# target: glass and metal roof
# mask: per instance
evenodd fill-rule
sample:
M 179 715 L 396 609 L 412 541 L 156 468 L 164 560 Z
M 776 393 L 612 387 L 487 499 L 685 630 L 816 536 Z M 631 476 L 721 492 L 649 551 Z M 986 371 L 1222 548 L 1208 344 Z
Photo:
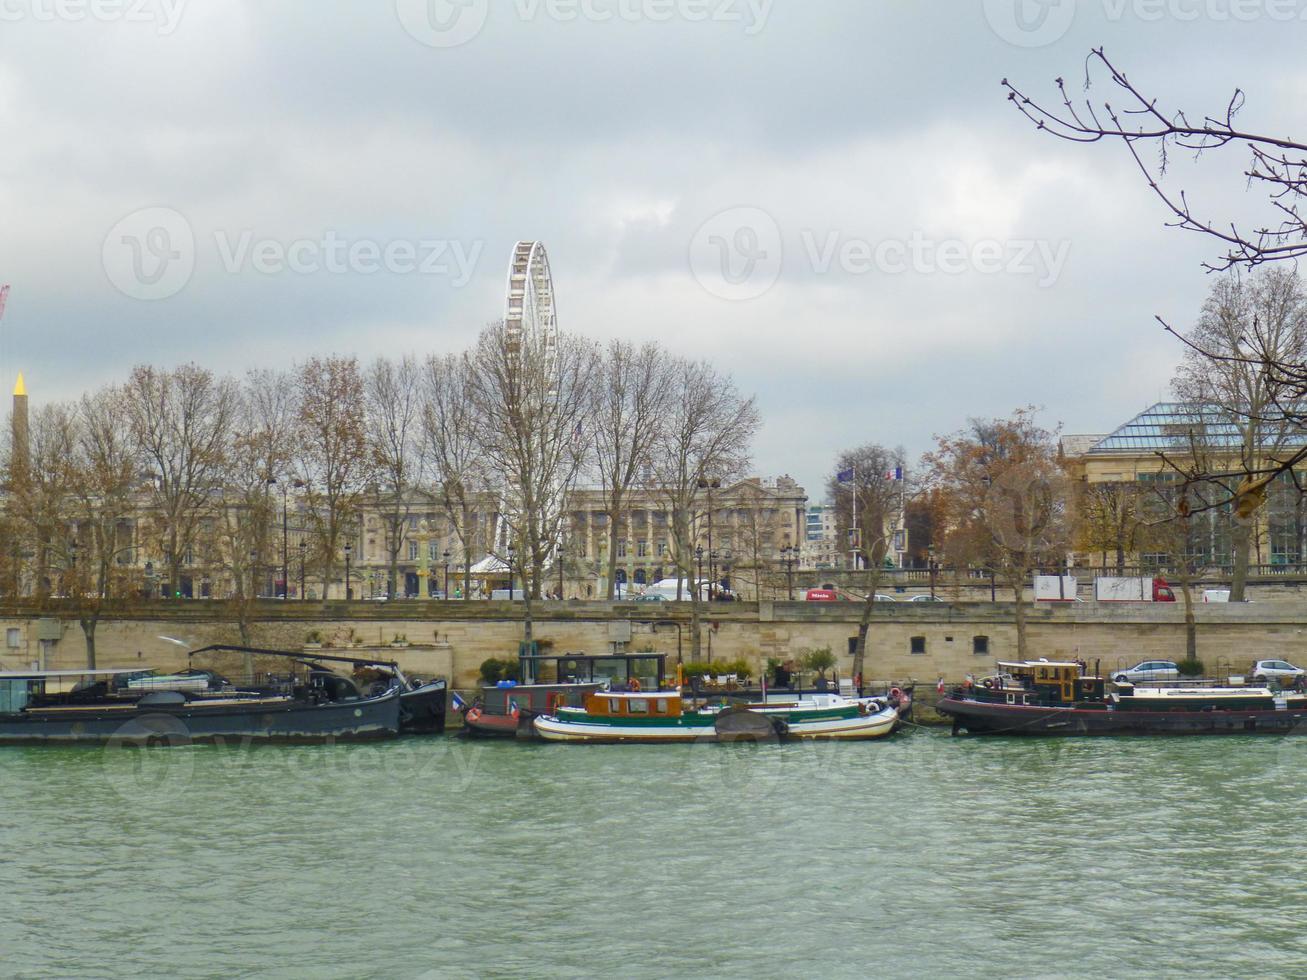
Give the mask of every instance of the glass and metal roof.
M 1236 448 L 1241 444 L 1240 425 L 1246 420 L 1236 412 L 1211 404 L 1164 402 L 1151 406 L 1101 440 L 1089 451 L 1090 455 L 1186 450 L 1195 443 L 1206 448 Z M 1307 444 L 1307 430 L 1296 430 L 1284 438 L 1275 426 L 1267 426 L 1268 443 L 1299 445 Z

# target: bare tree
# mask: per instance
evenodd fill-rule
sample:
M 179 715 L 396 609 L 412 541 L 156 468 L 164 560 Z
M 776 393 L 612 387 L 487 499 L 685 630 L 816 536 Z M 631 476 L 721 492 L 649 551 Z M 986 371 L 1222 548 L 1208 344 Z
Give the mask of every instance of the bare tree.
M 24 479 L 13 488 L 13 504 L 22 535 L 21 554 L 29 556 L 34 595 L 42 602 L 54 591 L 68 593 L 69 579 L 75 558 L 73 516 L 73 497 L 77 476 L 73 464 L 77 443 L 77 416 L 75 407 L 60 402 L 42 406 L 32 412 L 28 433 L 28 462 Z
M 312 358 L 300 366 L 296 375 L 297 399 L 295 463 L 304 485 L 308 519 L 314 531 L 314 544 L 320 569 L 324 603 L 328 598 L 340 554 L 372 474 L 366 438 L 363 386 L 357 360 L 351 357 Z M 351 592 L 347 581 L 345 596 Z
M 673 385 L 676 396 L 653 452 L 653 464 L 649 474 L 651 492 L 659 498 L 670 515 L 674 546 L 672 558 L 678 570 L 678 595 L 680 578 L 695 584 L 689 589 L 692 604 L 691 659 L 699 660 L 702 595 L 696 576 L 695 548 L 704 488 L 740 475 L 748 465 L 751 442 L 760 422 L 755 400 L 741 396 L 730 377 L 718 374 L 708 363 L 678 360 L 674 366 Z
M 485 501 L 488 483 L 481 443 L 478 438 L 477 413 L 472 396 L 472 363 L 469 355 L 465 353 L 429 357 L 423 367 L 421 378 L 421 450 L 425 470 L 438 485 L 438 496 L 445 514 L 446 524 L 458 540 L 463 574 L 463 597 L 470 597 L 472 564 L 482 556 L 485 545 L 478 533 L 477 506 Z
M 145 365 L 134 369 L 125 387 L 127 408 L 140 454 L 151 475 L 153 536 L 163 555 L 172 592 L 180 590 L 181 567 L 196 541 L 202 518 L 211 513 L 214 492 L 219 486 L 228 434 L 237 406 L 235 384 L 191 363 L 168 371 Z
M 1205 439 L 1219 438 L 1223 452 L 1208 453 L 1218 466 L 1241 474 L 1263 472 L 1269 464 L 1300 447 L 1299 431 L 1288 416 L 1301 411 L 1300 405 L 1282 406 L 1276 403 L 1277 392 L 1262 365 L 1243 356 L 1250 343 L 1276 362 L 1302 361 L 1307 354 L 1307 304 L 1298 275 L 1287 268 L 1272 268 L 1245 278 L 1231 274 L 1215 281 L 1198 322 L 1186 339 L 1190 342 L 1172 385 L 1179 397 L 1194 405 L 1216 405 L 1228 419 L 1224 433 L 1207 433 Z M 1251 550 L 1253 521 L 1250 517 L 1237 521 L 1234 529 L 1231 601 L 1243 601 Z M 1199 351 L 1223 355 L 1214 358 Z
M 1126 555 L 1136 551 L 1140 541 L 1140 532 L 1144 525 L 1144 516 L 1141 512 L 1141 490 L 1138 483 L 1114 481 L 1081 484 L 1074 496 L 1073 513 L 1077 543 L 1083 551 L 1101 553 L 1103 566 L 1107 566 L 1110 553 L 1118 575 L 1124 575 Z
M 396 594 L 400 552 L 406 540 L 413 491 L 421 482 L 421 455 L 415 448 L 421 420 L 421 372 L 415 359 L 407 355 L 396 361 L 380 357 L 370 365 L 364 378 L 368 444 L 372 458 L 371 465 L 378 484 L 378 502 L 384 529 L 387 560 L 387 597 L 394 598 Z
M 123 389 L 109 386 L 82 397 L 77 410 L 74 451 L 72 458 L 73 517 L 78 529 L 80 562 L 74 595 L 85 640 L 87 669 L 96 668 L 96 630 L 106 602 L 116 597 L 127 584 L 126 560 L 133 552 L 131 522 L 137 511 L 137 491 L 140 486 L 140 463 Z
M 554 343 L 542 335 L 513 333 L 501 322 L 484 329 L 471 358 L 470 395 L 476 414 L 478 439 L 490 472 L 497 473 L 506 540 L 494 542 L 499 556 L 519 572 L 524 585 L 524 640 L 532 641 L 532 601 L 540 598 L 545 565 L 554 557 L 562 538 L 564 509 L 574 480 L 586 460 L 584 426 L 592 395 L 596 358 L 591 344 L 564 334 Z
M 1095 48 L 1086 59 L 1084 89 L 1091 90 L 1100 72 L 1105 77 L 1109 93 L 1120 97 L 1120 102 L 1073 99 L 1063 78 L 1055 79 L 1056 104 L 1044 104 L 1005 79 L 1001 82 L 1015 108 L 1041 131 L 1078 144 L 1117 139 L 1126 147 L 1148 185 L 1172 216 L 1172 226 L 1213 237 L 1225 253 L 1207 268 L 1220 270 L 1307 257 L 1307 229 L 1301 209 L 1307 186 L 1307 143 L 1239 129 L 1234 120 L 1246 102 L 1243 91 L 1236 88 L 1224 109 L 1198 118 L 1181 109 L 1165 108 L 1157 97 L 1143 93 L 1105 54 L 1103 48 Z M 1186 192 L 1169 189 L 1166 178 L 1172 153 L 1202 157 L 1233 145 L 1251 153 L 1251 161 L 1240 177 L 1266 190 L 1272 215 L 1279 223 L 1248 228 L 1237 220 L 1211 220 L 1199 218 Z
M 842 453 L 837 457 L 835 471 L 828 480 L 827 492 L 834 505 L 837 536 L 848 541 L 855 558 L 854 566 L 865 569 L 863 581 L 866 592 L 863 602 L 854 654 L 853 671 L 857 683 L 861 683 L 865 667 L 866 639 L 875 609 L 875 599 L 905 503 L 905 485 L 903 480 L 888 478 L 904 468 L 904 452 L 901 447 L 891 450 L 876 444 L 868 444 Z
M 1245 102 L 1244 92 L 1236 88 L 1223 109 L 1200 115 L 1169 107 L 1134 84 L 1106 55 L 1103 48 L 1095 48 L 1086 59 L 1083 85 L 1087 92 L 1100 80 L 1120 102 L 1073 99 L 1063 78 L 1055 79 L 1056 98 L 1044 104 L 1004 78 L 1002 83 L 1012 104 L 1041 131 L 1074 143 L 1122 142 L 1150 190 L 1158 197 L 1173 226 L 1212 238 L 1222 252 L 1205 266 L 1210 272 L 1253 267 L 1272 262 L 1294 261 L 1307 255 L 1307 218 L 1302 211 L 1307 188 L 1307 142 L 1240 129 L 1235 121 Z M 1250 154 L 1249 163 L 1241 168 L 1240 180 L 1266 192 L 1267 216 L 1250 220 L 1204 218 L 1183 189 L 1177 190 L 1169 179 L 1171 157 L 1176 151 L 1200 161 L 1232 146 Z M 1232 350 L 1207 347 L 1182 335 L 1157 317 L 1167 331 L 1184 340 L 1193 352 L 1214 363 L 1243 364 L 1263 379 L 1272 401 L 1286 422 L 1301 430 L 1307 422 L 1307 360 L 1300 354 L 1285 354 L 1254 331 Z M 1255 513 L 1265 499 L 1268 486 L 1279 474 L 1292 474 L 1307 457 L 1307 444 L 1299 444 L 1291 451 L 1263 458 L 1258 465 L 1247 467 L 1231 492 L 1240 515 Z M 1220 506 L 1222 501 L 1214 498 L 1209 506 Z
M 613 340 L 600 361 L 598 382 L 595 386 L 595 403 L 591 410 L 594 453 L 608 521 L 608 542 L 606 598 L 613 599 L 617 567 L 618 537 L 626 517 L 628 495 L 652 465 L 651 453 L 661 434 L 673 395 L 673 362 L 661 348 L 651 342 L 638 348 L 624 340 Z
M 946 522 L 945 553 L 954 566 L 981 565 L 998 571 L 1012 591 L 1020 659 L 1027 658 L 1025 588 L 1033 571 L 1046 564 L 1063 565 L 1068 537 L 1066 477 L 1056 461 L 1056 436 L 1035 423 L 1032 409 L 1022 409 L 1008 419 L 972 420 L 968 429 L 939 439 L 937 449 L 923 458 L 933 488 L 938 491 Z

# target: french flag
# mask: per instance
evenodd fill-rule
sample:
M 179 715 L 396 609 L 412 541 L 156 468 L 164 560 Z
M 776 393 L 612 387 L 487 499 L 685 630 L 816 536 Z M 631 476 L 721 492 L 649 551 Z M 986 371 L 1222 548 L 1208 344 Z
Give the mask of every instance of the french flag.
M 888 481 L 899 481 L 903 480 L 903 467 L 895 467 L 885 472 L 885 479 Z

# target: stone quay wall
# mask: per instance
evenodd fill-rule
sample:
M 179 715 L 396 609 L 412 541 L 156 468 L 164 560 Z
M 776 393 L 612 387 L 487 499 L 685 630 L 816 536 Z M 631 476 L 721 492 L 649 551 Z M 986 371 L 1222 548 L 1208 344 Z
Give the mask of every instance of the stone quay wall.
M 322 634 L 325 652 L 392 659 L 417 676 L 446 676 L 457 689 L 475 689 L 484 659 L 515 656 L 522 635 L 521 602 L 261 603 L 249 614 L 247 632 L 252 646 L 301 650 L 311 630 Z M 869 634 L 865 677 L 871 681 L 932 683 L 990 671 L 995 660 L 1016 657 L 1016 631 L 1011 603 L 905 604 L 878 604 Z M 1184 651 L 1183 604 L 1079 603 L 1028 606 L 1029 656 L 1082 659 L 1107 671 L 1152 658 L 1182 659 Z M 853 603 L 761 602 L 705 605 L 701 657 L 715 661 L 749 659 L 759 671 L 768 658 L 788 659 L 812 648 L 831 647 L 843 677 L 851 673 L 850 639 L 856 635 L 861 605 Z M 690 659 L 690 603 L 546 602 L 535 604 L 535 635 L 551 654 L 656 651 Z M 210 644 L 241 642 L 233 611 L 224 604 L 196 601 L 120 607 L 104 612 L 96 633 L 98 666 L 176 669 L 186 665 L 186 651 Z M 1209 673 L 1246 671 L 1255 659 L 1281 658 L 1307 665 L 1307 603 L 1283 602 L 1197 605 L 1198 651 Z M 85 666 L 85 642 L 74 609 L 0 607 L 0 669 L 76 669 Z M 408 645 L 392 645 L 399 635 Z

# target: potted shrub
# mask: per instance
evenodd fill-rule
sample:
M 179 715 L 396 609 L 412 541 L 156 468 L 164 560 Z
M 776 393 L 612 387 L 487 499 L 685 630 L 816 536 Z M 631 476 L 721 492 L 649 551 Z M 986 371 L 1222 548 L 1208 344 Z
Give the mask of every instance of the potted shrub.
M 309 630 L 306 634 L 303 646 L 306 649 L 321 649 L 323 644 L 322 639 L 322 634 L 317 630 Z
M 826 671 L 836 666 L 837 661 L 835 656 L 828 646 L 807 651 L 803 656 L 800 661 L 804 669 L 817 672 L 817 685 L 818 689 L 824 689 L 828 683 L 825 675 Z
M 391 643 L 391 648 L 405 648 L 409 646 L 406 634 L 395 633 Z

